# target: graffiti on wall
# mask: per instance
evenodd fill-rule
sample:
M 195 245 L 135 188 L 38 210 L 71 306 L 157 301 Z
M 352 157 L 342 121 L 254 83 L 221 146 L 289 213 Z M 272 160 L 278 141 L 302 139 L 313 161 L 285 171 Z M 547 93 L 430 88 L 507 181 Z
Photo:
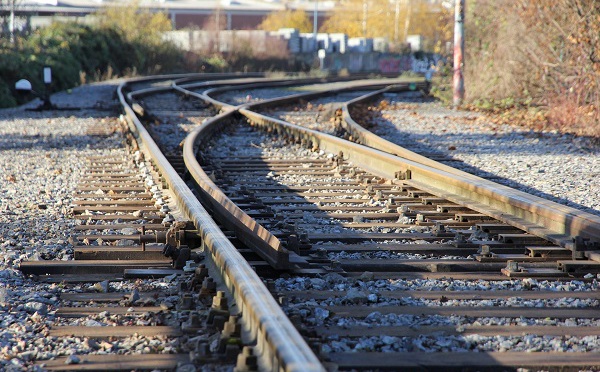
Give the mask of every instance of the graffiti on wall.
M 361 54 L 357 54 L 355 55 L 351 55 L 349 59 L 349 65 L 348 67 L 349 71 L 353 72 L 357 72 L 362 70 L 363 60 L 363 55 Z
M 383 58 L 379 59 L 379 68 L 380 72 L 385 73 L 396 73 L 404 71 L 410 71 L 412 65 L 411 56 L 401 56 L 399 57 Z
M 428 73 L 436 66 L 440 59 L 439 56 L 426 57 L 422 59 L 418 59 L 412 55 L 408 56 L 390 57 L 383 57 L 379 59 L 379 71 L 382 73 L 399 73 L 407 71 L 411 71 L 417 73 Z

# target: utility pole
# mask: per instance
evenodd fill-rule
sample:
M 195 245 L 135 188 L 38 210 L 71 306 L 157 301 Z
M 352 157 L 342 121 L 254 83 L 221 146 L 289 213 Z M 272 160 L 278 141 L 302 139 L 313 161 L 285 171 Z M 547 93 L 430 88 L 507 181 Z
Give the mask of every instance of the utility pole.
M 461 105 L 464 99 L 465 92 L 464 83 L 464 27 L 465 5 L 465 0 L 455 0 L 455 18 L 454 41 L 454 64 L 453 87 L 453 105 L 456 109 Z

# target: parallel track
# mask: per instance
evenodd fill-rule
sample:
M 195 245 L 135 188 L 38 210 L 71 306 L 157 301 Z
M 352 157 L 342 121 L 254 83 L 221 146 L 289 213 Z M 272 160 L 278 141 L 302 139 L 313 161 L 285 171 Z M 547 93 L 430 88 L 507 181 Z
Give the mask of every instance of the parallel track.
M 144 314 L 158 314 L 160 321 L 149 322 L 151 329 L 120 329 L 117 334 L 165 332 L 165 337 L 180 337 L 178 349 L 143 360 L 136 356 L 89 356 L 82 365 L 70 365 L 68 369 L 144 369 L 150 364 L 169 370 L 179 363 L 230 368 L 237 362 L 238 370 L 293 370 L 503 369 L 508 368 L 579 369 L 600 367 L 600 355 L 594 345 L 600 339 L 597 286 L 586 274 L 599 272 L 595 251 L 600 240 L 600 218 L 533 197 L 456 170 L 382 140 L 360 127 L 349 114 L 353 105 L 391 91 L 426 88 L 394 80 L 338 82 L 323 89 L 322 79 L 277 81 L 255 76 L 172 76 L 125 83 L 119 92 L 136 164 L 130 159 L 90 159 L 90 178 L 85 181 L 74 214 L 87 214 L 75 251 L 75 263 L 48 265 L 24 262 L 22 271 L 38 275 L 49 274 L 44 280 L 95 281 L 116 277 L 173 276 L 180 287 L 138 294 L 161 299 L 177 293 L 180 302 L 171 313 L 162 308 L 143 307 Z M 137 309 L 118 308 L 123 293 L 100 295 L 65 296 L 64 317 L 105 311 L 103 307 L 88 310 L 67 306 L 91 300 L 114 302 L 108 311 L 133 316 Z M 571 352 L 532 352 L 539 337 L 571 346 Z M 77 327 L 55 331 L 57 335 L 92 331 Z M 47 368 L 61 369 L 66 361 L 45 362 Z M 181 267 L 197 267 L 193 260 L 204 265 L 186 276 Z M 104 274 L 81 275 L 89 268 Z M 288 87 L 311 84 L 301 91 Z M 171 222 L 170 211 L 182 223 Z M 162 255 L 166 242 L 170 259 Z M 571 287 L 582 290 L 564 295 Z M 262 92 L 268 92 L 271 98 L 261 99 Z M 316 132 L 325 126 L 328 134 Z M 223 291 L 211 301 L 216 290 Z
M 562 325 L 566 319 L 595 324 L 598 303 L 590 293 L 578 293 L 574 297 L 592 301 L 583 309 L 554 309 L 551 291 L 538 291 L 532 295 L 520 292 L 522 284 L 550 280 L 568 281 L 597 270 L 598 262 L 591 260 L 572 260 L 595 255 L 586 251 L 597 247 L 598 217 L 541 200 L 450 168 L 380 140 L 362 130 L 346 117 L 345 126 L 355 140 L 404 157 L 398 158 L 329 137 L 256 113 L 257 109 L 282 103 L 269 100 L 237 109 L 255 126 L 288 140 L 288 144 L 279 144 L 277 139 L 266 139 L 242 127 L 233 129 L 240 141 L 225 139 L 212 145 L 217 150 L 198 150 L 204 170 L 193 169 L 191 158 L 185 158 L 191 173 L 198 181 L 208 173 L 228 196 L 271 233 L 270 243 L 277 251 L 282 245 L 271 241 L 273 236 L 280 238 L 291 257 L 288 273 L 295 273 L 305 285 L 293 293 L 275 287 L 276 295 L 294 299 L 294 303 L 284 307 L 293 318 L 302 320 L 300 327 L 306 336 L 313 336 L 315 345 L 324 343 L 322 360 L 333 362 L 342 369 L 435 368 L 450 366 L 495 368 L 499 366 L 577 368 L 599 364 L 596 357 L 581 353 L 532 355 L 525 352 L 497 353 L 471 342 L 457 344 L 446 340 L 438 350 L 447 353 L 433 357 L 408 352 L 416 342 L 435 342 L 433 335 L 450 330 L 439 326 L 410 333 L 401 327 L 384 328 L 387 339 L 381 341 L 382 331 L 368 322 L 350 331 L 335 326 L 346 319 L 361 318 L 387 313 L 419 318 L 415 324 L 431 322 L 431 317 L 455 314 L 463 318 L 450 326 L 461 330 L 471 322 L 490 316 L 508 319 L 509 325 L 524 316 L 526 325 L 497 328 L 471 328 L 465 333 L 508 338 L 509 349 L 528 350 L 515 344 L 522 333 L 541 335 L 563 334 L 559 328 L 533 326 L 544 323 L 536 320 L 550 318 Z M 519 290 L 518 294 L 506 292 L 491 297 L 492 306 L 467 300 L 481 295 L 467 290 L 452 297 L 460 306 L 447 309 L 445 292 L 433 293 L 443 300 L 432 307 L 423 307 L 422 298 L 418 296 L 419 308 L 396 308 L 404 303 L 389 300 L 403 295 L 394 293 L 380 301 L 377 290 L 354 293 L 335 293 L 337 279 L 343 288 L 369 287 L 385 277 L 394 281 L 429 279 L 435 282 L 423 285 L 422 290 L 441 285 L 435 280 L 449 277 L 455 279 L 501 281 L 509 278 L 523 278 L 506 286 L 506 290 Z M 379 337 L 371 348 L 380 350 L 390 343 L 409 344 L 395 349 L 397 354 L 363 353 L 345 353 L 331 345 L 346 335 L 351 346 L 360 337 Z M 343 155 L 328 160 L 305 157 L 279 159 L 272 154 L 294 142 L 332 155 L 340 151 Z M 272 140 L 275 147 L 238 157 L 244 142 L 265 144 Z M 210 146 L 202 134 L 211 130 L 209 121 L 185 147 Z M 515 307 L 523 297 L 544 300 L 541 308 Z M 576 334 L 597 338 L 596 329 L 585 326 L 571 329 Z M 464 351 L 465 347 L 485 351 L 467 356 L 449 352 L 452 348 Z M 330 273 L 339 270 L 352 279 L 341 279 L 318 271 L 324 269 Z M 321 225 L 336 226 L 331 233 L 312 232 Z M 338 306 L 315 305 L 315 298 L 343 304 Z M 472 258 L 467 260 L 448 258 L 448 254 Z M 401 258 L 394 259 L 380 251 L 392 252 Z M 397 304 L 391 307 L 377 306 L 380 302 Z M 308 280 L 315 275 L 322 275 L 319 280 Z M 595 283 L 587 287 L 595 292 Z

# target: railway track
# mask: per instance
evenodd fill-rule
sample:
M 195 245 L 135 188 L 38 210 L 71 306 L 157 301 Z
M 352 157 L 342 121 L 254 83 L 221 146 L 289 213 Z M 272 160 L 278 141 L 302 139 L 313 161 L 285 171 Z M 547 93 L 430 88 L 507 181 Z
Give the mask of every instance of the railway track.
M 366 132 L 349 115 L 353 104 L 392 91 L 415 90 L 423 87 L 393 80 L 323 83 L 315 80 L 273 81 L 259 77 L 215 76 L 212 82 L 170 77 L 161 83 L 142 81 L 127 97 L 122 94 L 131 155 L 89 160 L 89 177 L 84 179 L 72 213 L 81 221 L 72 262 L 23 262 L 21 269 L 46 281 L 86 283 L 84 293 L 61 295 L 63 306 L 56 313 L 62 318 L 101 322 L 113 316 L 119 327 L 109 330 L 68 323 L 51 331 L 56 336 L 81 334 L 104 348 L 99 340 L 153 334 L 163 338 L 149 352 L 153 358 L 130 355 L 85 356 L 41 362 L 48 369 L 73 369 L 220 368 L 240 370 L 307 370 L 492 369 L 518 368 L 576 370 L 599 367 L 598 298 L 596 252 L 600 219 L 483 180 L 386 142 Z M 117 290 L 110 285 L 115 279 L 130 279 Z M 123 350 L 115 341 L 111 351 Z

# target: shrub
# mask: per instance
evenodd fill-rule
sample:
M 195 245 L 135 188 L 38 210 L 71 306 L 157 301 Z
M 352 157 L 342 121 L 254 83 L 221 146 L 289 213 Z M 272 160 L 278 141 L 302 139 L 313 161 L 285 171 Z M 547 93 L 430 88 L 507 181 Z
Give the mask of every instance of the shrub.
M 597 1 L 589 0 L 570 1 L 566 0 L 511 0 L 505 1 L 479 0 L 467 6 L 466 29 L 467 54 L 465 80 L 468 101 L 487 102 L 494 109 L 504 106 L 532 106 L 544 109 L 551 123 L 560 128 L 582 133 L 582 127 L 589 134 L 595 132 L 599 135 L 600 107 L 600 54 L 598 47 L 600 40 L 600 6 Z
M 51 66 L 53 76 L 53 90 L 64 90 L 88 81 L 89 79 L 98 80 L 104 77 L 122 76 L 135 71 L 142 73 L 155 73 L 165 71 L 180 71 L 184 63 L 182 53 L 173 45 L 145 35 L 134 40 L 128 39 L 122 29 L 103 26 L 94 26 L 84 25 L 73 22 L 57 23 L 36 30 L 26 38 L 20 39 L 16 47 L 9 45 L 0 46 L 0 107 L 10 107 L 23 102 L 22 98 L 15 96 L 14 83 L 21 78 L 30 80 L 35 91 L 43 88 L 42 71 L 44 66 Z

